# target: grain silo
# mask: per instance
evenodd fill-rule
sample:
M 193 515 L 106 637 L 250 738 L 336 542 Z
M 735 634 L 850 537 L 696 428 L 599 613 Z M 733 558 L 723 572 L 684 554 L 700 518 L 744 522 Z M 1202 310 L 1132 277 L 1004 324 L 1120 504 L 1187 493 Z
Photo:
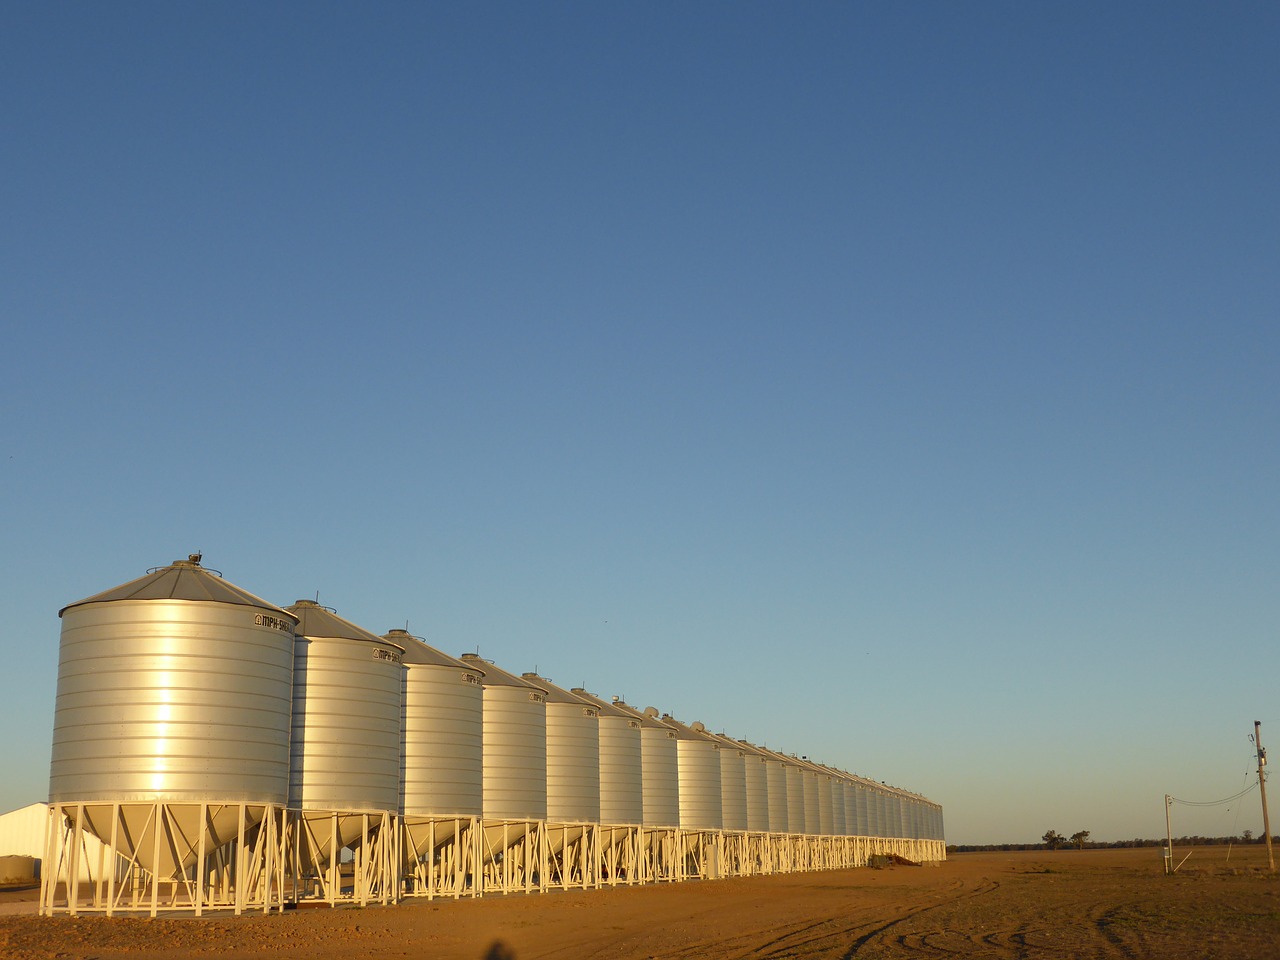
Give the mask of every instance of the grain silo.
M 468 663 L 441 652 L 405 630 L 394 629 L 385 634 L 383 639 L 403 649 L 402 812 L 407 816 L 440 819 L 481 817 L 483 810 L 483 670 L 473 661 Z
M 659 719 L 659 710 L 651 706 L 640 711 L 615 696 L 613 705 L 640 723 L 642 794 L 642 827 L 636 872 L 642 880 L 673 880 L 683 878 L 684 857 L 678 843 L 679 817 L 679 768 L 676 730 Z
M 483 768 L 483 712 L 482 673 L 479 668 L 447 655 L 404 630 L 390 630 L 383 638 L 403 648 L 403 695 L 401 807 L 410 895 L 460 895 L 466 888 L 478 839 L 478 822 L 482 814 Z
M 224 580 L 196 555 L 148 571 L 145 576 L 63 607 L 50 779 L 50 803 L 85 829 L 145 867 L 153 883 L 184 875 L 190 866 L 235 842 L 239 844 L 286 803 L 288 794 L 290 709 L 296 617 Z M 204 900 L 220 895 L 204 889 L 204 869 L 193 883 Z
M 722 830 L 734 832 L 745 832 L 747 828 L 747 802 L 746 751 L 742 744 L 722 734 L 708 734 L 717 742 L 720 764 Z
M 864 778 L 854 776 L 856 817 L 855 828 L 856 835 L 867 837 L 873 836 L 872 790 L 870 782 Z
M 401 665 L 404 649 L 338 616 L 334 610 L 311 600 L 300 600 L 286 610 L 299 619 L 295 649 L 293 727 L 291 750 L 290 806 L 296 809 L 372 813 L 398 810 L 400 801 L 400 760 L 403 682 Z
M 806 786 L 806 767 L 795 755 L 785 755 L 783 759 L 787 770 L 787 780 L 789 823 L 789 832 L 801 835 L 809 835 L 817 832 L 816 806 L 813 812 L 811 825 L 809 805 L 807 799 L 810 792 Z
M 595 706 L 598 712 L 600 784 L 600 821 L 599 834 L 601 879 L 611 884 L 640 882 L 644 876 L 642 835 L 643 796 L 642 720 L 634 712 L 594 695 L 582 688 L 576 687 L 570 691 Z
M 395 895 L 399 867 L 391 861 L 400 800 L 403 649 L 337 615 L 336 611 L 311 600 L 299 600 L 287 610 L 299 619 L 295 652 L 289 807 L 298 811 L 300 870 L 331 905 L 344 897 L 339 861 L 343 848 L 356 848 L 356 881 L 350 896 L 364 903 L 372 895 L 384 900 Z
M 642 766 L 642 822 L 645 827 L 658 828 L 675 828 L 679 826 L 679 774 L 676 732 L 670 725 L 662 721 L 656 708 L 647 706 L 642 712 L 619 700 L 615 700 L 613 705 L 640 721 Z
M 857 809 L 857 795 L 858 791 L 855 779 L 847 773 L 843 773 L 843 787 L 845 834 L 851 836 L 859 836 L 863 833 L 859 827 Z
M 464 653 L 461 658 L 464 663 L 482 672 L 483 710 L 483 815 L 486 820 L 531 822 L 545 820 L 547 811 L 546 772 L 546 718 L 545 693 L 540 687 L 502 669 L 474 654 Z
M 675 730 L 676 736 L 679 779 L 680 826 L 683 831 L 720 831 L 723 825 L 720 758 L 718 741 L 706 732 L 705 726 L 698 721 L 686 726 L 667 714 L 661 719 Z
M 486 872 L 482 887 L 496 891 L 532 890 L 536 880 L 540 885 L 546 883 L 546 865 L 543 861 L 541 830 L 547 815 L 547 732 L 546 693 L 542 688 L 493 664 L 475 654 L 463 653 L 461 660 L 483 671 L 483 846 L 481 859 Z
M 830 836 L 832 821 L 831 795 L 828 775 L 818 766 L 802 756 L 800 759 L 804 769 L 804 784 L 806 827 L 810 835 Z
M 831 833 L 835 836 L 845 836 L 850 832 L 846 829 L 845 814 L 845 781 L 839 772 L 827 767 L 831 792 L 831 808 L 832 822 Z
M 781 766 L 764 751 L 740 739 L 737 744 L 744 750 L 746 781 L 747 817 L 747 830 L 753 833 L 768 833 L 771 829 L 771 801 L 768 772 L 770 765 Z M 782 787 L 781 802 L 785 804 L 785 786 Z
M 600 784 L 600 823 L 614 825 L 640 825 L 643 819 L 642 720 L 634 712 L 623 709 L 616 703 L 603 700 L 582 688 L 573 688 L 571 692 L 596 706 L 598 712 Z
M 543 691 L 545 697 L 547 794 L 546 821 L 559 824 L 599 823 L 600 819 L 600 739 L 599 712 L 596 706 L 536 673 L 525 672 L 521 678 Z

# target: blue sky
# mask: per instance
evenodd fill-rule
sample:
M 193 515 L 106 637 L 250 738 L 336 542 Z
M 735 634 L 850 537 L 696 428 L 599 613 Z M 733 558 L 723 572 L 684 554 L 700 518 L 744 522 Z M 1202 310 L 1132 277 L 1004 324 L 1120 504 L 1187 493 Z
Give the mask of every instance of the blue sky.
M 180 4 L 7 4 L 0 33 L 2 263 L 3 693 L 0 810 L 45 798 L 61 607 L 197 550 L 232 582 L 282 605 L 313 595 L 371 631 L 405 625 L 448 653 L 478 650 L 507 669 L 540 673 L 920 792 L 943 804 L 951 842 L 1029 841 L 1051 828 L 1110 840 L 1163 832 L 1163 795 L 1216 800 L 1248 786 L 1253 720 L 1280 745 L 1275 596 L 1280 538 L 1277 365 L 1280 359 L 1279 10 L 1270 4 Z M 1174 832 L 1222 834 L 1262 828 L 1256 792 L 1237 805 L 1175 809 Z

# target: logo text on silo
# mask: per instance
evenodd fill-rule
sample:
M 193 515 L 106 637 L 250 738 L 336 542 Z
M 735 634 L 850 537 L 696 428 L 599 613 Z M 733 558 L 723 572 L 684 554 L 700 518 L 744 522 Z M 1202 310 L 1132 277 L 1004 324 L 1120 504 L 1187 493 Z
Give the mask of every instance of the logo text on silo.
M 393 663 L 401 663 L 401 653 L 379 648 L 374 650 L 372 655 L 375 660 L 385 661 Z
M 292 633 L 294 628 L 292 621 L 271 615 L 263 614 L 255 614 L 254 619 L 255 625 Z

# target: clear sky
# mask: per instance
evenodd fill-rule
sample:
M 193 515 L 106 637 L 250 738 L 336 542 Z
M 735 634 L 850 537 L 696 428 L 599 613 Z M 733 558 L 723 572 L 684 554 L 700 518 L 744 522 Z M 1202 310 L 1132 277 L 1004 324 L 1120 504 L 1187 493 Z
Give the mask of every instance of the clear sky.
M 1272 3 L 229 3 L 6 3 L 0 33 L 0 237 L 1 730 L 0 811 L 46 798 L 61 607 L 198 550 L 233 583 L 282 605 L 313 596 L 374 632 L 405 626 L 447 652 L 477 651 L 509 670 L 529 670 L 922 793 L 944 805 L 950 842 L 1034 841 L 1048 828 L 1110 840 L 1163 833 L 1163 795 L 1210 801 L 1249 786 L 1254 719 L 1280 751 L 1276 590 L 1280 566 L 1280 123 L 1280 7 Z M 1174 833 L 1261 831 L 1257 792 L 1235 805 L 1175 809 Z

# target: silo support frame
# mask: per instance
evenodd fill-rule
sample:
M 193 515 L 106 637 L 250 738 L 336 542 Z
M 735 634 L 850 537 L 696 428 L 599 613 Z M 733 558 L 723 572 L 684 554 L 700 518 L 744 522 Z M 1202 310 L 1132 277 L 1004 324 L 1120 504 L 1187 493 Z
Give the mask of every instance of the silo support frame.
M 614 886 L 621 884 L 632 885 L 646 882 L 644 866 L 643 829 L 637 825 L 607 825 L 600 828 L 599 886 L 605 885 Z
M 570 889 L 575 888 L 585 889 L 599 887 L 600 867 L 600 841 L 598 824 L 581 822 L 577 823 L 547 823 L 544 828 L 548 848 L 546 888 Z
M 53 866 L 42 879 L 41 914 L 48 915 L 63 911 L 75 917 L 79 912 L 146 913 L 153 917 L 167 911 L 190 911 L 199 916 L 207 909 L 284 909 L 282 808 L 272 804 L 222 803 L 92 802 L 51 804 L 46 862 Z M 80 868 L 87 835 L 100 841 L 96 863 Z M 57 881 L 65 869 L 67 878 L 61 903 L 56 895 Z M 89 873 L 82 883 L 81 872 Z
M 403 853 L 404 874 L 402 888 L 405 896 L 432 899 L 438 896 L 457 899 L 466 894 L 475 894 L 482 861 L 482 840 L 479 818 L 458 818 L 404 817 L 403 822 Z
M 682 872 L 683 860 L 680 832 L 677 828 L 665 828 L 643 827 L 640 832 L 638 847 L 640 858 L 638 866 L 641 882 L 672 882 L 684 879 Z
M 526 820 L 484 820 L 482 826 L 481 880 L 476 895 L 487 893 L 543 892 L 547 889 L 549 853 L 544 821 Z
M 364 906 L 374 901 L 385 905 L 399 900 L 401 854 L 398 816 L 388 811 L 309 810 L 291 812 L 292 838 L 287 845 L 292 851 L 289 864 L 294 900 L 320 899 L 332 906 L 342 903 L 354 903 Z M 343 850 L 351 850 L 350 861 L 342 861 Z M 345 883 L 344 873 L 350 877 L 350 887 Z

